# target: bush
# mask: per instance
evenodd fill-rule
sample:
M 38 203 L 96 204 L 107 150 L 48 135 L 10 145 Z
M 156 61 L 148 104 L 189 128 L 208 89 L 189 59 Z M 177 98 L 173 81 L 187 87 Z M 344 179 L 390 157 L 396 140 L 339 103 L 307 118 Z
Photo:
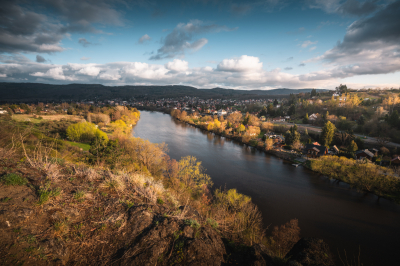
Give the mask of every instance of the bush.
M 79 123 L 70 125 L 67 129 L 67 135 L 69 139 L 73 141 L 84 142 L 89 142 L 97 136 L 101 137 L 108 141 L 108 139 L 107 134 L 96 128 L 97 127 L 93 124 L 88 122 L 81 122 Z
M 10 173 L 8 174 L 7 174 L 2 177 L 1 178 L 1 183 L 2 181 L 5 185 L 20 186 L 26 185 L 28 182 L 28 180 L 27 179 L 23 177 L 18 174 L 14 173 Z

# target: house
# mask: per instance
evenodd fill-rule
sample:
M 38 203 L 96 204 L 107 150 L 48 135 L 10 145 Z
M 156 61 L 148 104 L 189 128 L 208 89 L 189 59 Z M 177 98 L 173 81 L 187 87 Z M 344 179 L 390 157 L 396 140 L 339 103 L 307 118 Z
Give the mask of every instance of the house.
M 13 111 L 17 114 L 21 114 L 25 113 L 25 110 L 20 108 L 18 108 Z
M 0 109 L 0 115 L 4 114 L 8 114 L 8 112 L 7 111 L 2 109 L 1 107 Z
M 313 145 L 318 146 L 322 146 L 317 142 L 312 143 Z
M 309 116 L 309 120 L 313 121 L 317 119 L 318 118 L 317 114 L 314 113 Z
M 329 154 L 328 153 L 328 148 L 324 146 L 317 145 L 311 144 L 306 144 L 304 149 L 303 150 L 303 154 L 310 158 L 315 158 Z
M 335 144 L 334 146 L 329 149 L 328 152 L 330 155 L 335 155 L 339 154 L 339 150 L 336 146 Z
M 372 152 L 376 157 L 378 154 L 378 149 L 373 148 L 369 150 L 371 151 L 369 152 Z
M 272 121 L 275 122 L 285 122 L 285 118 L 281 117 L 276 117 L 278 118 L 273 118 Z
M 356 158 L 359 159 L 363 159 L 365 158 L 369 160 L 373 160 L 372 159 L 374 156 L 374 154 L 367 149 L 363 150 L 356 151 Z
M 223 109 L 221 109 L 217 111 L 217 115 L 219 116 L 223 116 L 227 114 L 227 112 Z
M 397 156 L 391 160 L 391 165 L 396 165 L 396 166 L 400 165 L 400 156 Z

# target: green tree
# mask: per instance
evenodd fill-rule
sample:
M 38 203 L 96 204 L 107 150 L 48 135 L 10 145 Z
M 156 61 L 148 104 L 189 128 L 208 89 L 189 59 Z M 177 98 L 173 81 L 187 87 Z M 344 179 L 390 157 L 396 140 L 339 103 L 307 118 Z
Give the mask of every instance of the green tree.
M 311 97 L 318 95 L 317 94 L 316 89 L 312 89 L 311 92 Z
M 324 126 L 322 130 L 320 139 L 322 144 L 325 146 L 329 146 L 331 143 L 333 139 L 336 128 L 330 121 L 327 121 Z
M 288 115 L 290 115 L 290 116 L 295 114 L 296 112 L 296 108 L 294 104 L 292 104 L 289 109 L 288 111 Z
M 276 98 L 273 103 L 274 106 L 278 105 L 278 102 Z
M 297 130 L 297 125 L 291 127 L 290 128 L 286 134 L 285 136 L 285 140 L 286 144 L 291 145 L 296 142 L 300 140 L 301 135 L 300 134 Z

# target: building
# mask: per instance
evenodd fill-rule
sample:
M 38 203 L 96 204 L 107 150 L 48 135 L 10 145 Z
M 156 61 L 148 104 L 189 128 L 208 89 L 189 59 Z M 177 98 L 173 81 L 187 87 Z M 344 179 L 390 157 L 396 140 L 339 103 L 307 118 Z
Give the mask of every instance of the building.
M 340 151 L 335 144 L 334 146 L 329 149 L 328 151 L 330 155 L 338 155 Z
M 315 158 L 329 154 L 328 153 L 328 148 L 324 146 L 317 145 L 311 144 L 306 144 L 304 149 L 303 150 L 303 154 L 310 158 Z
M 223 116 L 227 114 L 227 112 L 223 109 L 221 109 L 217 111 L 217 115 L 219 116 Z
M 278 118 L 274 118 L 273 117 L 272 122 L 285 122 L 285 118 L 281 117 L 276 117 Z
M 317 114 L 314 113 L 309 116 L 309 120 L 313 121 L 317 119 L 318 118 Z
M 356 152 L 356 158 L 359 159 L 363 159 L 365 158 L 369 160 L 373 160 L 372 159 L 374 156 L 374 154 L 367 149 L 363 150 L 360 150 Z
M 391 160 L 391 165 L 396 165 L 396 166 L 400 165 L 400 156 L 397 156 Z

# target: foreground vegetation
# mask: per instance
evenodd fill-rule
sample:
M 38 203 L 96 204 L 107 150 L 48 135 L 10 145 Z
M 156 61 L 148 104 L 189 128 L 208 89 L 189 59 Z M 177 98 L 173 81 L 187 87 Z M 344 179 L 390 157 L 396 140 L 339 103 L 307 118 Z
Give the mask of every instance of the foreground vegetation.
M 26 249 L 31 249 L 32 258 L 39 260 L 47 256 L 39 244 L 53 238 L 70 247 L 76 256 L 75 263 L 86 261 L 88 254 L 100 256 L 97 249 L 82 248 L 82 242 L 95 244 L 98 238 L 107 243 L 114 236 L 124 245 L 124 241 L 118 234 L 130 220 L 127 213 L 142 206 L 161 213 L 160 220 L 153 220 L 156 225 L 167 218 L 176 220 L 200 233 L 203 228 L 211 228 L 227 241 L 231 247 L 249 247 L 259 243 L 269 247 L 270 255 L 282 260 L 286 254 L 299 239 L 299 227 L 296 219 L 284 226 L 274 228 L 272 236 L 266 236 L 261 214 L 250 198 L 233 190 L 219 190 L 211 191 L 212 181 L 196 158 L 188 156 L 178 161 L 168 158 L 166 144 L 154 144 L 142 139 L 130 136 L 123 124 L 107 134 L 86 122 L 58 121 L 47 131 L 49 125 L 34 124 L 27 122 L 18 123 L 6 118 L 0 121 L 0 166 L 1 186 L 11 193 L 18 187 L 30 195 L 28 200 L 18 203 L 22 207 L 32 209 L 44 221 L 32 220 L 32 224 L 26 226 L 17 222 L 11 225 L 15 233 L 14 237 L 25 237 L 22 232 L 34 231 L 41 232 L 32 243 L 20 245 Z M 89 152 L 56 137 L 65 136 L 72 138 L 74 133 L 77 141 L 90 141 Z M 40 211 L 50 209 L 59 214 L 51 216 L 50 220 L 44 217 L 48 213 Z M 101 257 L 106 261 L 110 260 L 111 248 L 109 252 L 101 253 Z M 5 242 L 6 247 L 13 251 L 20 250 L 11 243 Z M 73 214 L 58 210 L 71 210 Z M 176 236 L 179 241 L 181 233 L 177 232 Z M 8 202 L 14 197 L 6 196 Z

